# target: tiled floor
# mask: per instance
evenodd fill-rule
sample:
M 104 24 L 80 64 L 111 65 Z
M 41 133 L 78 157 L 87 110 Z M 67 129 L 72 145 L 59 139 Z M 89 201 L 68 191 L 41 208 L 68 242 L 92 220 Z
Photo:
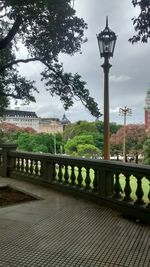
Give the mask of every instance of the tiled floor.
M 0 184 L 10 184 L 27 192 L 34 194 L 44 199 L 40 200 L 12 206 L 4 208 L 0 208 L 0 266 L 7 267 L 55 267 L 110 267 L 114 266 L 127 267 L 150 267 L 150 227 L 145 225 L 141 225 L 123 218 L 116 212 L 106 208 L 47 189 L 39 186 L 28 184 L 24 182 L 8 179 L 0 178 Z

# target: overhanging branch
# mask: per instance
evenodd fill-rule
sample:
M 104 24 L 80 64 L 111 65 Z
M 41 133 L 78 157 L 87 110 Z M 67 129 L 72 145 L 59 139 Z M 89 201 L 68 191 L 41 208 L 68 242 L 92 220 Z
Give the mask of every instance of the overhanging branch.
M 17 32 L 18 32 L 19 28 L 22 23 L 22 19 L 20 15 L 18 15 L 18 16 L 12 27 L 6 37 L 0 41 L 0 50 L 6 48 L 13 39 Z
M 15 99 L 19 99 L 17 100 L 21 99 L 21 96 L 9 93 L 6 93 L 2 92 L 1 91 L 0 96 L 11 97 Z
M 7 68 L 11 68 L 12 66 L 17 64 L 20 63 L 25 63 L 37 61 L 41 61 L 40 58 L 30 58 L 28 59 L 20 59 L 12 61 L 6 64 L 1 67 L 0 68 L 0 73 L 4 72 Z
M 36 58 L 21 59 L 15 60 L 5 65 L 0 68 L 0 73 L 1 73 L 7 69 L 7 68 L 11 68 L 14 65 L 20 63 L 26 63 L 38 61 L 45 65 L 48 69 L 52 71 L 61 79 L 64 84 L 65 84 L 64 78 L 62 74 L 61 76 L 61 73 L 57 71 L 43 60 L 41 58 L 35 57 Z M 15 95 L 11 94 L 7 95 L 9 94 L 3 94 L 3 95 L 11 97 L 18 99 L 19 99 L 19 97 Z M 85 102 L 83 98 L 81 98 L 78 96 L 80 99 L 83 105 L 85 105 Z M 75 96 L 73 95 L 72 95 L 75 100 L 76 100 Z
M 35 57 L 36 58 L 21 59 L 16 60 L 12 61 L 7 64 L 6 64 L 1 67 L 0 68 L 0 74 L 6 70 L 7 68 L 11 68 L 12 66 L 17 64 L 20 63 L 26 63 L 38 61 L 45 65 L 48 69 L 52 71 L 60 77 L 64 83 L 64 79 L 63 76 L 52 67 L 43 60 L 41 58 Z

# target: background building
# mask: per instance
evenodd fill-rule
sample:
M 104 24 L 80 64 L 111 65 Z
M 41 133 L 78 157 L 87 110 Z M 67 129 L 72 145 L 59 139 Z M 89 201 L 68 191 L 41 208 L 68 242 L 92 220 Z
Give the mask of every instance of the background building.
M 14 109 L 16 110 L 6 110 L 4 115 L 1 119 L 1 122 L 4 122 L 14 124 L 19 127 L 28 127 L 34 129 L 36 132 L 41 133 L 39 132 L 50 133 L 62 133 L 66 125 L 70 123 L 70 122 L 64 114 L 62 119 L 60 120 L 57 118 L 39 118 L 35 112 L 26 111 L 22 111 L 18 109 Z
M 62 133 L 63 131 L 63 126 L 59 120 L 60 119 L 54 118 L 40 118 L 39 123 L 39 132 L 52 133 Z
M 71 123 L 68 119 L 65 114 L 64 114 L 61 120 L 61 124 L 63 125 L 63 131 L 67 125 Z
M 35 112 L 26 111 L 22 111 L 17 109 L 15 110 L 6 110 L 4 115 L 2 119 L 1 117 L 1 121 L 9 123 L 14 124 L 19 127 L 28 127 L 32 128 L 36 131 L 39 132 L 39 119 Z

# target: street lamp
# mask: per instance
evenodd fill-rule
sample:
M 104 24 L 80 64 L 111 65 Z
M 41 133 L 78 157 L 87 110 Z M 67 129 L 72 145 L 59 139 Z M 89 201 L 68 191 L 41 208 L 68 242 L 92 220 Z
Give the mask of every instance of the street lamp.
M 108 17 L 106 17 L 106 26 L 104 30 L 100 32 L 97 36 L 98 43 L 101 57 L 104 57 L 104 63 L 102 66 L 102 67 L 104 71 L 104 158 L 105 160 L 109 160 L 110 158 L 110 143 L 109 138 L 110 140 L 109 118 L 109 69 L 110 69 L 112 65 L 109 62 L 109 58 L 112 57 L 113 57 L 114 50 L 117 37 L 115 33 L 109 29 L 108 24 Z
M 127 115 L 131 115 L 131 108 L 127 108 L 126 105 L 124 108 L 120 108 L 119 110 L 119 114 L 123 116 L 124 118 L 124 127 L 123 142 L 123 159 L 125 163 L 126 161 L 126 119 Z

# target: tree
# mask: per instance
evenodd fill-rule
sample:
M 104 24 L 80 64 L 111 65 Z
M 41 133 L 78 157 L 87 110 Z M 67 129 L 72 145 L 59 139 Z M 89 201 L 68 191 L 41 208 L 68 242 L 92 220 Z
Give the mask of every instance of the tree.
M 83 145 L 78 145 L 77 147 L 77 151 L 76 155 L 84 157 L 83 156 L 86 158 L 98 158 L 96 157 L 100 156 L 100 150 L 93 145 L 91 144 L 81 144 Z
M 54 136 L 51 134 L 43 133 L 37 134 L 37 133 L 21 132 L 17 132 L 13 134 L 12 134 L 10 140 L 18 145 L 18 149 L 21 150 L 32 152 L 41 152 L 54 154 Z M 56 134 L 56 147 L 57 153 L 60 153 L 60 146 L 63 146 L 64 144 L 62 140 L 62 136 L 60 134 Z
M 66 126 L 63 134 L 65 140 L 67 140 L 76 136 L 83 135 L 92 135 L 94 133 L 98 133 L 98 130 L 96 124 L 95 126 L 95 122 L 82 121 L 78 121 L 78 122 L 70 124 Z
M 98 127 L 97 124 L 97 120 L 96 122 L 78 121 L 78 122 L 71 124 L 70 124 L 66 127 L 64 132 L 63 135 L 65 141 L 68 141 L 66 140 L 76 137 L 74 136 L 91 135 L 93 138 L 95 148 L 96 147 L 101 150 L 102 150 L 103 146 L 103 142 L 104 138 L 103 137 L 103 133 L 100 132 Z
M 96 120 L 95 122 L 79 121 L 75 123 L 67 125 L 63 134 L 64 140 L 67 141 L 67 140 L 75 137 L 76 136 L 87 135 L 91 135 L 93 138 L 95 148 L 96 147 L 102 151 L 103 150 L 104 138 L 104 124 L 102 121 Z M 112 122 L 110 124 L 110 130 L 111 134 L 116 133 L 119 128 L 123 126 L 121 125 L 117 125 L 116 123 Z
M 0 124 L 0 128 L 5 134 L 9 134 L 10 135 L 14 133 L 23 132 L 32 133 L 32 134 L 37 132 L 32 128 L 28 127 L 20 127 L 14 124 L 10 123 L 3 122 L 1 123 Z
M 143 150 L 144 148 L 144 163 L 148 165 L 150 165 L 150 138 L 146 138 L 148 139 L 144 142 Z
M 133 22 L 134 28 L 137 33 L 137 34 L 133 36 L 133 37 L 128 40 L 133 43 L 140 41 L 144 43 L 147 42 L 150 37 L 150 1 L 148 0 L 132 0 L 132 3 L 134 7 L 138 7 L 140 8 L 140 12 L 138 16 L 133 18 Z
M 110 125 L 110 133 L 113 134 L 117 133 L 117 131 L 123 126 L 114 122 L 111 122 Z
M 138 151 L 142 151 L 143 149 L 143 144 L 146 138 L 145 126 L 144 125 L 136 124 L 130 124 L 126 126 L 126 149 L 127 153 L 135 153 Z M 114 151 L 117 150 L 122 150 L 123 141 L 124 131 L 124 127 L 121 127 L 117 132 L 117 133 L 112 135 L 110 139 L 111 146 L 112 146 Z
M 71 55 L 81 50 L 81 44 L 85 42 L 84 31 L 87 27 L 87 25 L 82 18 L 78 18 L 75 14 L 75 10 L 71 6 L 71 0 L 21 0 L 10 0 L 6 1 L 0 1 L 0 63 L 0 95 L 3 99 L 4 104 L 3 109 L 7 107 L 9 102 L 9 98 L 12 97 L 17 100 L 20 99 L 27 103 L 31 101 L 35 101 L 34 94 L 37 90 L 34 85 L 34 81 L 29 81 L 24 77 L 20 77 L 17 67 L 17 63 L 41 62 L 45 67 L 41 73 L 41 79 L 45 82 L 46 90 L 49 91 L 52 96 L 59 95 L 65 109 L 71 107 L 75 98 L 80 99 L 84 106 L 89 109 L 92 115 L 96 117 L 100 116 L 98 105 L 90 95 L 88 89 L 86 89 L 86 84 L 78 73 L 74 75 L 64 72 L 63 65 L 59 63 L 58 59 L 59 53 L 65 53 Z M 24 59 L 16 59 L 15 52 L 19 47 L 20 42 L 28 49 L 28 57 Z
M 68 155 L 76 156 L 78 155 L 77 151 L 78 153 L 78 146 L 81 145 L 89 144 L 94 145 L 94 141 L 92 135 L 83 135 L 79 136 L 76 136 L 70 140 L 69 139 L 65 145 L 65 153 L 69 154 Z

